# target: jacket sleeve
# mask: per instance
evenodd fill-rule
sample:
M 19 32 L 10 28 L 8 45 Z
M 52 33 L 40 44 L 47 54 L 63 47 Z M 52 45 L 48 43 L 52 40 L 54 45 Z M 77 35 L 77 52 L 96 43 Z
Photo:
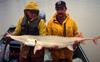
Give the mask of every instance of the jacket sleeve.
M 42 35 L 46 35 L 47 34 L 47 30 L 45 21 L 42 19 L 41 19 L 38 27 L 39 29 L 39 34 Z
M 73 33 L 75 37 L 78 33 L 78 28 L 76 23 L 74 21 L 73 24 Z
M 47 33 L 48 35 L 52 35 L 52 28 L 51 21 L 49 21 L 47 25 Z
M 11 34 L 14 35 L 20 35 L 21 29 L 22 18 L 21 17 L 17 23 L 16 27 L 13 33 Z

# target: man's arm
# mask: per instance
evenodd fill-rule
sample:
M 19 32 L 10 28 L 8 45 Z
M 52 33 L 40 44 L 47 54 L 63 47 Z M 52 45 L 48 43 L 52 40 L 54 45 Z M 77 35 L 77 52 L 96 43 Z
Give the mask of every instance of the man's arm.
M 38 27 L 39 29 L 39 34 L 42 35 L 46 35 L 47 34 L 47 30 L 45 22 L 43 19 L 41 19 Z
M 51 21 L 49 21 L 47 25 L 47 31 L 48 35 L 52 35 L 52 28 Z
M 23 17 L 22 19 L 21 17 L 17 23 L 16 27 L 13 33 L 11 34 L 14 35 L 19 35 L 21 31 L 21 26 Z

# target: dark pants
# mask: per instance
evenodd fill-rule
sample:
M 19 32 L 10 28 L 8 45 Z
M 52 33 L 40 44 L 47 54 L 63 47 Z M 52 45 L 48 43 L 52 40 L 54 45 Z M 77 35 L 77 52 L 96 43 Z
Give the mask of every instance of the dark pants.
M 51 62 L 72 62 L 66 59 L 60 59 L 58 60 L 54 60 Z
M 51 56 L 53 60 L 53 62 L 72 62 L 73 54 L 73 52 L 67 48 L 62 48 L 60 49 L 51 49 Z
M 28 46 L 23 45 L 21 48 L 20 58 L 20 62 L 43 62 L 44 60 L 44 49 L 40 50 L 39 50 L 34 54 L 33 50 L 34 52 L 34 47 Z

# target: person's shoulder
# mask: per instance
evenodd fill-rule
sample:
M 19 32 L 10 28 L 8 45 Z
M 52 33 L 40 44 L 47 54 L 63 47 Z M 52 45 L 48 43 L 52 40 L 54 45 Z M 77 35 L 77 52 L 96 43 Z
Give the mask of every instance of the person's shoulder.
M 44 19 L 40 19 L 39 24 L 45 24 L 46 23 Z
M 72 22 L 74 23 L 75 22 L 73 18 L 68 14 L 67 17 L 68 15 L 67 19 Z
M 40 22 L 45 22 L 45 20 L 44 19 L 40 19 Z
M 53 23 L 56 19 L 56 15 L 55 14 L 50 18 L 49 23 Z
M 18 23 L 22 23 L 24 16 L 20 16 L 18 22 Z
M 52 19 L 48 21 L 48 24 L 50 24 L 54 22 L 54 20 Z
M 23 19 L 24 17 L 25 16 L 20 16 L 19 19 Z
M 76 22 L 68 13 L 68 16 L 66 20 L 67 20 L 67 23 L 76 24 Z

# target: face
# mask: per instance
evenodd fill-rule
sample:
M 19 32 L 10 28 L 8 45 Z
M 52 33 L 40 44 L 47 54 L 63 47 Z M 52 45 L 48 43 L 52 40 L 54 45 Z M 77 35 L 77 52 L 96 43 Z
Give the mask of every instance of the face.
M 65 7 L 61 7 L 56 9 L 57 14 L 57 18 L 63 19 L 61 18 L 65 17 L 66 13 L 66 8 Z
M 37 17 L 38 13 L 35 11 L 31 11 L 33 10 L 29 11 L 26 11 L 26 15 L 31 19 Z
M 58 15 L 61 15 L 66 13 L 66 8 L 64 7 L 59 7 L 61 8 L 57 8 L 56 11 Z

